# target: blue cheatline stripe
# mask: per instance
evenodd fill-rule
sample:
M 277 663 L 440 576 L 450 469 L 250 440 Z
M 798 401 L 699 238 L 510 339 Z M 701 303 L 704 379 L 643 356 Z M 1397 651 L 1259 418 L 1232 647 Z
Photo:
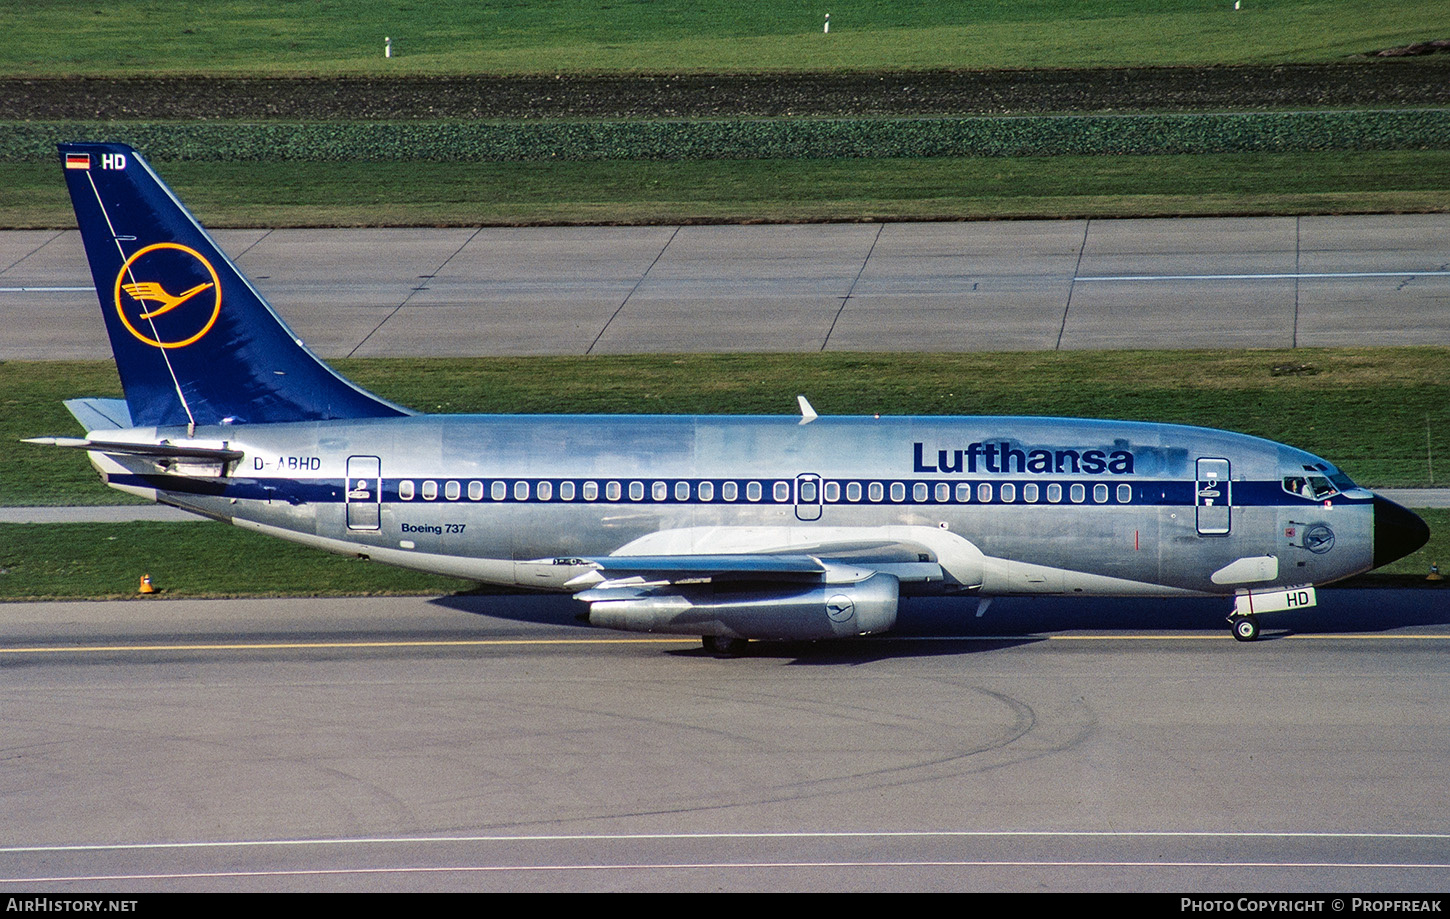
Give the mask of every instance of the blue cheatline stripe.
M 795 506 L 797 483 L 792 479 L 702 479 L 440 478 L 384 480 L 382 502 L 397 505 L 507 504 L 600 505 Z M 1089 506 L 1193 507 L 1196 482 L 1176 480 L 1146 480 L 971 479 L 825 479 L 815 484 L 826 494 L 829 485 L 839 488 L 838 497 L 800 503 L 808 505 L 892 507 L 1049 506 Z M 204 496 L 310 504 L 344 503 L 344 479 L 272 479 L 262 478 L 202 479 L 178 476 L 129 474 L 110 476 L 112 483 Z M 1286 494 L 1278 481 L 1237 481 L 1232 483 L 1232 507 L 1283 507 L 1308 510 L 1324 504 Z M 1341 494 L 1330 500 L 1333 505 L 1368 505 L 1372 499 L 1350 498 Z M 595 484 L 597 497 L 585 498 L 585 484 Z M 433 498 L 424 498 L 424 484 L 434 482 Z M 949 486 L 946 500 L 939 500 L 937 485 Z M 405 483 L 412 483 L 412 498 L 402 498 Z M 610 498 L 609 484 L 619 485 L 618 498 Z M 727 485 L 735 485 L 736 497 L 726 498 Z M 752 499 L 750 485 L 760 485 L 759 497 Z M 457 497 L 450 498 L 449 483 L 457 483 Z M 859 499 L 851 500 L 852 486 L 859 486 Z M 502 497 L 495 497 L 494 484 L 502 485 Z M 631 493 L 631 484 L 642 486 Z

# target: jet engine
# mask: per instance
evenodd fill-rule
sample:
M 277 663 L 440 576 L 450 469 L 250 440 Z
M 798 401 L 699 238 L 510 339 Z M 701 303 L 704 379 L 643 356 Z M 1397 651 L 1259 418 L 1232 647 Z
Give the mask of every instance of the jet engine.
M 833 584 L 811 584 L 798 587 L 731 582 L 684 585 L 615 587 L 585 591 L 575 597 L 589 604 L 588 621 L 594 625 L 621 630 L 749 639 L 806 640 L 852 637 L 889 630 L 896 622 L 900 581 L 893 575 L 878 573 L 857 582 Z

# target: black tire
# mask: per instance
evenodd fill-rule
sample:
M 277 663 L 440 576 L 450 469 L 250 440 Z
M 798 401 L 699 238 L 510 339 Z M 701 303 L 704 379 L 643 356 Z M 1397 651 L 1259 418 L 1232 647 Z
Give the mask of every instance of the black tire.
M 1235 619 L 1232 625 L 1233 634 L 1236 639 L 1243 642 L 1255 641 L 1259 636 L 1259 624 L 1254 616 L 1243 616 Z
M 718 657 L 737 657 L 744 654 L 748 643 L 748 639 L 714 636 L 704 636 L 702 642 L 704 649 Z

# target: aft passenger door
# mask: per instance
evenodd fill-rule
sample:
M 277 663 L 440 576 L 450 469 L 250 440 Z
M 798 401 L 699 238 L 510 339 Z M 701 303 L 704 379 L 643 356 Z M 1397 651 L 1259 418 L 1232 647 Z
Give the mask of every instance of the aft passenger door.
M 1197 462 L 1195 497 L 1197 532 L 1201 535 L 1228 535 L 1231 530 L 1232 499 L 1229 460 L 1218 458 L 1199 458 Z
M 345 484 L 345 494 L 347 525 L 352 530 L 380 530 L 380 505 L 381 493 L 380 458 L 372 456 L 352 456 L 347 459 L 347 480 Z

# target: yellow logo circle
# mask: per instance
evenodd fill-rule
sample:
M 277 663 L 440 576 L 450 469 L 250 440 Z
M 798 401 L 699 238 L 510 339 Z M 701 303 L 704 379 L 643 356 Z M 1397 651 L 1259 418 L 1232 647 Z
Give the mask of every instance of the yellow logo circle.
M 163 348 L 181 348 L 196 342 L 210 331 L 220 314 L 221 294 L 219 278 L 213 266 L 194 249 L 175 243 L 158 243 L 144 247 L 126 259 L 117 275 L 114 291 L 114 302 L 121 321 L 132 335 L 148 345 Z M 168 291 L 162 282 L 143 280 L 148 274 L 162 276 L 180 288 L 188 274 L 195 280 L 203 277 L 196 269 L 196 263 L 203 267 L 209 279 L 184 290 Z M 202 306 L 202 310 L 180 308 L 194 304 Z M 138 330 L 137 325 L 144 323 L 150 334 Z M 168 318 L 159 324 L 165 328 L 165 335 L 156 321 L 164 316 Z M 207 303 L 212 305 L 208 314 L 204 309 Z M 128 312 L 135 314 L 135 324 Z

